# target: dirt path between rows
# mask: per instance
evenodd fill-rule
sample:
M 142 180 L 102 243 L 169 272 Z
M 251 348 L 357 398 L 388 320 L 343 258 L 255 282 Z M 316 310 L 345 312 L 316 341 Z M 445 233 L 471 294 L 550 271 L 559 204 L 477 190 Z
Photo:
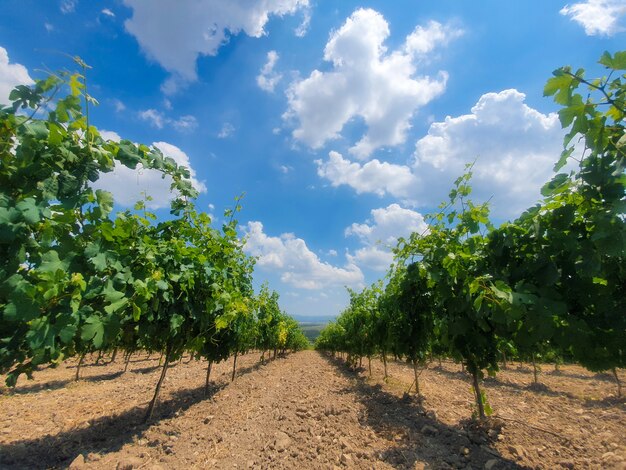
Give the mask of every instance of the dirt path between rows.
M 466 468 L 470 469 L 539 468 L 622 468 L 626 457 L 626 406 L 610 397 L 612 383 L 569 365 L 560 375 L 541 374 L 546 385 L 536 390 L 525 386 L 529 372 L 507 370 L 495 381 L 487 381 L 486 388 L 495 410 L 510 419 L 491 429 L 475 429 L 467 419 L 471 414 L 471 398 L 468 381 L 451 362 L 425 371 L 422 378 L 425 401 L 421 403 L 403 393 L 410 383 L 412 371 L 402 363 L 390 364 L 391 380 L 382 382 L 382 366 L 375 360 L 372 379 L 364 368 L 359 373 L 349 369 L 340 361 L 308 350 L 259 365 L 259 354 L 249 354 L 238 359 L 238 377 L 230 383 L 231 360 L 214 366 L 210 397 L 204 395 L 205 362 L 183 362 L 170 369 L 154 419 L 150 425 L 139 424 L 159 373 L 157 358 L 137 357 L 126 374 L 121 363 L 85 367 L 82 381 L 72 383 L 75 361 L 36 373 L 35 381 L 21 380 L 13 393 L 5 389 L 0 397 L 0 468 L 117 468 L 121 469 L 218 468 L 326 469 L 341 468 Z

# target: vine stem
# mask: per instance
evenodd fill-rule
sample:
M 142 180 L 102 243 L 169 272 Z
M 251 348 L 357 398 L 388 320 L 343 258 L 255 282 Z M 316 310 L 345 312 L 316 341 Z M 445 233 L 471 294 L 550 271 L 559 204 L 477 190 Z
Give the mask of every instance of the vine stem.
M 155 405 L 157 401 L 160 390 L 163 382 L 165 378 L 171 357 L 172 346 L 168 344 L 166 350 L 165 359 L 160 377 L 155 389 L 154 395 L 150 403 L 148 408 L 144 419 L 144 423 L 147 423 L 152 417 Z

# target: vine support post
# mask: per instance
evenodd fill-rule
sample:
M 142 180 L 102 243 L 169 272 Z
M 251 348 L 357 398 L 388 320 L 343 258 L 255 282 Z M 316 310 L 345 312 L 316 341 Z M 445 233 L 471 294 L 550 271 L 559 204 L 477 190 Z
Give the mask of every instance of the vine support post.
M 368 356 L 368 361 L 369 377 L 373 376 L 372 375 L 371 358 L 371 357 L 372 356 Z
M 507 370 L 508 367 L 506 353 L 505 351 L 502 351 L 503 367 L 504 370 Z
M 538 382 L 538 370 L 537 368 L 535 355 L 533 352 L 531 356 L 532 358 L 533 372 L 534 384 L 536 385 Z

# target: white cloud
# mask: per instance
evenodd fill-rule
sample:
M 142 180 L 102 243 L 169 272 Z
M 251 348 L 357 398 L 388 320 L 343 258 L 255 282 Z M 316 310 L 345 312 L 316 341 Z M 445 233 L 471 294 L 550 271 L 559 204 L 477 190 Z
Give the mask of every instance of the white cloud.
M 587 0 L 585 1 L 566 6 L 560 10 L 561 15 L 569 16 L 571 20 L 575 21 L 582 25 L 587 35 L 611 36 L 626 29 L 620 22 L 621 18 L 626 15 L 626 2 L 623 0 Z
M 430 21 L 426 27 L 418 25 L 410 35 L 406 37 L 405 46 L 406 52 L 413 56 L 423 56 L 431 52 L 440 45 L 446 45 L 452 40 L 462 36 L 464 32 L 460 29 L 456 28 L 451 25 L 443 25 L 436 21 Z
M 163 128 L 166 119 L 164 114 L 154 109 L 147 109 L 139 112 L 139 117 L 143 120 L 148 122 L 154 127 L 161 129 Z
M 344 231 L 346 236 L 356 236 L 364 246 L 358 249 L 350 258 L 355 264 L 379 271 L 386 271 L 394 259 L 390 249 L 397 244 L 398 237 L 408 237 L 412 232 L 423 233 L 427 230 L 427 225 L 420 213 L 404 208 L 397 204 L 392 204 L 385 208 L 371 210 L 371 219 L 362 224 L 354 223 Z
M 78 0 L 62 0 L 60 5 L 60 9 L 63 14 L 73 13 L 75 10 Z
M 186 115 L 171 121 L 175 129 L 180 132 L 191 132 L 196 129 L 198 125 L 197 120 L 194 116 L 190 115 Z
M 314 148 L 320 148 L 329 140 L 339 138 L 344 126 L 353 119 L 362 118 L 367 126 L 367 132 L 350 150 L 356 157 L 365 159 L 376 149 L 382 146 L 391 146 L 403 143 L 412 117 L 417 110 L 442 93 L 446 87 L 447 76 L 446 72 L 439 72 L 437 78 L 417 75 L 419 63 L 436 44 L 444 44 L 461 32 L 433 21 L 425 28 L 418 26 L 399 50 L 388 53 L 384 43 L 389 35 L 389 27 L 382 15 L 371 9 L 358 9 L 350 16 L 339 30 L 334 32 L 325 47 L 324 59 L 332 64 L 332 70 L 325 72 L 314 70 L 309 77 L 292 83 L 287 93 L 289 106 L 283 116 L 286 121 L 297 120 L 298 126 L 293 132 L 293 137 Z M 424 37 L 434 31 L 433 37 L 428 42 Z
M 145 54 L 182 81 L 193 81 L 197 79 L 196 64 L 197 56 L 216 55 L 220 47 L 228 42 L 229 38 L 242 32 L 251 37 L 257 38 L 266 34 L 265 27 L 271 16 L 280 17 L 291 14 L 308 7 L 308 0 L 266 0 L 252 2 L 248 0 L 198 0 L 182 2 L 175 0 L 156 0 L 148 2 L 141 0 L 124 0 L 124 4 L 133 9 L 133 16 L 125 22 L 126 30 L 136 38 Z
M 271 93 L 274 92 L 275 87 L 282 78 L 282 74 L 275 72 L 274 67 L 279 57 L 278 53 L 274 50 L 272 50 L 267 53 L 267 61 L 262 68 L 259 75 L 256 78 L 258 86 L 263 90 Z
M 474 189 L 473 200 L 484 201 L 493 196 L 494 212 L 499 215 L 517 215 L 538 199 L 540 187 L 551 178 L 553 165 L 561 153 L 563 133 L 556 113 L 544 114 L 524 104 L 525 95 L 514 88 L 497 93 L 488 93 L 482 96 L 469 114 L 456 117 L 447 117 L 444 121 L 431 124 L 428 134 L 417 142 L 413 170 L 421 182 L 441 181 L 443 191 L 434 191 L 429 195 L 424 191 L 418 196 L 420 200 L 435 203 L 432 196 L 445 197 L 452 181 L 463 172 L 466 164 L 476 160 L 472 185 Z M 418 188 L 424 189 L 426 185 L 422 184 Z
M 185 89 L 189 85 L 190 81 L 179 75 L 172 75 L 165 80 L 161 85 L 160 89 L 163 94 L 167 96 L 171 96 L 176 94 Z
M 315 162 L 318 166 L 317 172 L 319 176 L 328 180 L 334 188 L 343 185 L 348 185 L 355 189 L 358 194 L 365 193 L 374 193 L 380 196 L 387 194 L 404 199 L 409 197 L 417 183 L 417 179 L 412 173 L 410 168 L 406 166 L 393 164 L 375 159 L 363 164 L 351 162 L 335 151 L 330 151 L 328 161 L 316 160 Z
M 357 266 L 350 262 L 344 267 L 337 267 L 320 260 L 318 256 L 308 248 L 305 241 L 288 233 L 275 237 L 264 234 L 262 222 L 254 221 L 248 223 L 244 230 L 246 237 L 245 251 L 249 254 L 258 258 L 256 265 L 262 270 L 280 272 L 280 278 L 283 283 L 302 289 L 316 290 L 331 286 L 345 286 L 360 287 L 364 279 L 363 273 Z
M 454 180 L 464 172 L 465 165 L 475 160 L 472 199 L 480 203 L 492 198 L 493 213 L 499 217 L 514 217 L 539 199 L 539 188 L 551 178 L 553 165 L 561 153 L 563 133 L 556 113 L 544 114 L 524 104 L 525 95 L 513 89 L 495 93 L 487 93 L 480 98 L 469 114 L 453 117 L 448 116 L 444 121 L 432 123 L 427 135 L 417 141 L 414 159 L 411 165 L 399 165 L 373 160 L 363 165 L 350 161 L 333 151 L 326 162 L 318 161 L 318 175 L 328 180 L 332 186 L 348 185 L 358 193 L 369 193 L 394 196 L 407 204 L 432 207 L 445 200 Z
M 166 116 L 161 112 L 154 109 L 147 109 L 138 113 L 139 118 L 150 123 L 150 125 L 158 129 L 162 129 L 166 125 L 171 125 L 176 130 L 180 132 L 193 132 L 198 126 L 197 119 L 191 115 L 185 115 L 175 119 L 170 118 Z
M 422 215 L 412 210 L 403 208 L 399 204 L 394 203 L 385 208 L 372 209 L 371 214 L 372 218 L 361 224 L 354 223 L 345 230 L 345 236 L 357 236 L 363 243 L 371 245 L 376 244 L 379 242 L 387 246 L 395 246 L 398 238 L 407 236 L 414 232 L 422 233 L 427 229 L 427 225 Z
M 230 123 L 229 122 L 225 122 L 217 135 L 218 138 L 222 139 L 227 138 L 233 135 L 235 131 L 235 127 Z
M 55 29 L 53 24 L 49 23 L 50 22 L 45 22 L 44 25 L 44 27 L 48 33 L 52 32 Z
M 117 132 L 102 129 L 98 131 L 103 139 L 106 140 L 110 140 L 115 142 L 119 142 L 123 139 L 121 137 Z
M 144 199 L 144 193 L 153 198 L 146 206 L 154 209 L 167 207 L 175 195 L 170 189 L 173 180 L 168 176 L 163 179 L 163 173 L 157 170 L 145 169 L 139 166 L 133 170 L 121 164 L 117 164 L 112 172 L 101 174 L 99 179 L 93 185 L 93 189 L 102 189 L 112 192 L 116 203 L 127 207 L 132 206 L 138 201 Z M 179 148 L 166 142 L 154 142 L 153 146 L 159 149 L 165 155 L 175 160 L 178 165 L 189 168 L 191 185 L 200 192 L 206 192 L 206 187 L 203 182 L 199 181 L 189 159 L 188 155 Z M 115 132 L 103 130 L 99 132 L 105 140 L 121 141 L 120 136 Z
M 365 267 L 378 272 L 384 272 L 388 270 L 393 261 L 393 253 L 390 251 L 379 246 L 374 245 L 357 249 L 353 255 L 352 254 L 348 255 L 348 259 L 358 266 Z
M 23 65 L 9 62 L 9 58 L 7 50 L 0 46 L 0 104 L 9 104 L 9 93 L 18 85 L 33 85 L 34 83 L 27 70 Z
M 307 34 L 310 24 L 311 19 L 311 15 L 310 8 L 305 8 L 304 10 L 302 22 L 300 24 L 295 30 L 294 32 L 296 36 L 302 38 Z
M 126 106 L 125 105 L 121 100 L 115 98 L 111 100 L 111 102 L 115 108 L 116 112 L 118 112 L 118 113 L 126 110 Z
M 105 8 L 100 12 L 104 15 L 115 18 L 115 14 L 111 11 L 113 10 L 107 9 L 109 8 Z

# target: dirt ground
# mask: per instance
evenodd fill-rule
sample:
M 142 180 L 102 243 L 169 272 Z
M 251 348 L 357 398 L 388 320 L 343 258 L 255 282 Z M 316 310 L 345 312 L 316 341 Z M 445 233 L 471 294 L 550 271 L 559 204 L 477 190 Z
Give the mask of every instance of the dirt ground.
M 455 363 L 433 364 L 419 377 L 424 398 L 421 402 L 404 393 L 413 379 L 413 370 L 403 363 L 389 364 L 390 379 L 384 383 L 381 361 L 373 360 L 370 379 L 366 359 L 359 371 L 350 370 L 343 362 L 308 350 L 261 364 L 257 353 L 239 357 L 237 379 L 230 383 L 232 360 L 214 366 L 209 397 L 204 395 L 205 363 L 185 360 L 169 370 L 154 417 L 149 425 L 140 424 L 159 375 L 158 357 L 134 356 L 126 373 L 122 361 L 96 367 L 88 358 L 79 382 L 73 382 L 76 360 L 37 372 L 33 381 L 21 378 L 15 390 L 0 389 L 0 468 L 145 469 L 231 468 L 322 469 L 348 468 L 475 469 L 533 468 L 626 469 L 626 403 L 615 398 L 616 387 L 611 375 L 594 375 L 577 366 L 564 366 L 559 374 L 546 365 L 540 377 L 541 386 L 532 387 L 532 371 L 527 366 L 520 371 L 515 364 L 483 384 L 496 417 L 488 427 L 478 427 L 471 421 L 472 395 L 469 379 Z M 619 375 L 626 382 L 624 370 Z

